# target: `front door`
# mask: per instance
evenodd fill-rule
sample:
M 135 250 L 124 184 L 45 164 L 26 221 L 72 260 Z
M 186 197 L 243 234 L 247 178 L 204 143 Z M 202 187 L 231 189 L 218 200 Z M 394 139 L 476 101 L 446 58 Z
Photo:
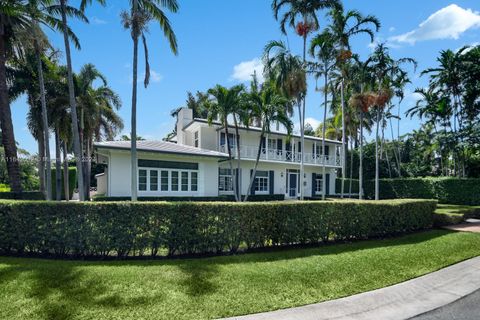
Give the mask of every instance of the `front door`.
M 288 172 L 288 196 L 291 198 L 296 198 L 298 194 L 298 182 L 297 184 L 298 178 L 298 173 L 294 172 Z

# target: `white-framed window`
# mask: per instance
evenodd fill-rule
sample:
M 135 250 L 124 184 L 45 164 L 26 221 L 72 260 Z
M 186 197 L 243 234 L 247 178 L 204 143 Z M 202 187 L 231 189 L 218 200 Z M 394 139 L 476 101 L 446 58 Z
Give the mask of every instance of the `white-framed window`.
M 228 135 L 230 146 L 231 150 L 232 149 L 236 148 L 237 139 L 235 135 L 233 133 L 229 133 Z M 220 146 L 227 146 L 226 135 L 223 131 L 221 134 L 220 132 Z
M 322 193 L 323 183 L 323 179 L 321 174 L 317 174 L 315 178 L 315 191 L 317 194 L 321 194 Z
M 169 169 L 161 169 L 139 168 L 138 173 L 138 190 L 142 192 L 165 192 L 194 192 L 198 191 L 198 172 L 195 170 Z
M 219 168 L 219 191 L 222 192 L 233 192 L 233 182 L 232 178 L 231 171 L 230 169 Z
M 194 133 L 194 146 L 198 148 L 199 146 L 199 133 L 200 132 L 196 131 Z
M 257 171 L 255 177 L 255 194 L 261 194 L 263 193 L 268 194 L 269 192 L 270 181 L 269 180 L 269 172 L 267 171 Z

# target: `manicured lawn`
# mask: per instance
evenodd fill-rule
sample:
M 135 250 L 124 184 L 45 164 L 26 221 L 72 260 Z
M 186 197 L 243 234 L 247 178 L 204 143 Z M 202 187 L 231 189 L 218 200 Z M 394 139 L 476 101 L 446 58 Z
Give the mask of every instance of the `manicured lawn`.
M 448 232 L 439 229 L 388 240 L 365 241 L 349 244 L 333 245 L 316 248 L 191 260 L 137 261 L 85 262 L 13 258 L 0 257 L 0 319 L 205 319 L 264 311 L 302 305 L 337 298 L 393 284 L 427 273 L 480 254 L 480 234 Z
M 459 215 L 463 215 L 467 213 L 467 214 L 473 211 L 480 211 L 480 206 L 470 206 L 462 205 L 442 204 L 438 204 L 435 213 L 444 214 Z

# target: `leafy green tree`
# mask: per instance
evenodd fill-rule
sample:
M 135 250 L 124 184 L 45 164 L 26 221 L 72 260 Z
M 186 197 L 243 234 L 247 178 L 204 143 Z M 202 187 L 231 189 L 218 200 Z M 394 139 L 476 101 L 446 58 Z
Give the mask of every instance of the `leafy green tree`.
M 334 38 L 338 49 L 337 64 L 341 74 L 340 85 L 342 124 L 342 173 L 341 196 L 343 199 L 344 191 L 344 185 L 346 173 L 346 148 L 348 147 L 347 138 L 347 117 L 348 119 L 348 126 L 352 127 L 353 118 L 348 116 L 348 110 L 345 109 L 345 80 L 349 78 L 347 65 L 349 60 L 352 56 L 350 41 L 352 37 L 357 35 L 366 34 L 370 36 L 370 39 L 373 43 L 375 32 L 379 32 L 380 22 L 375 16 L 369 15 L 365 16 L 356 10 L 351 10 L 345 11 L 342 4 L 338 3 L 330 10 L 328 14 L 332 21 L 329 27 Z
M 235 177 L 233 167 L 232 142 L 230 138 L 229 127 L 230 127 L 229 118 L 231 116 L 235 117 L 242 103 L 241 96 L 244 89 L 244 85 L 237 85 L 229 89 L 217 84 L 215 87 L 208 90 L 209 99 L 206 103 L 206 107 L 208 111 L 208 115 L 207 119 L 210 126 L 214 121 L 218 120 L 225 129 L 225 136 L 231 174 L 232 175 L 233 189 L 236 201 L 241 201 L 241 190 L 239 187 L 239 183 Z M 237 157 L 240 157 L 238 138 L 236 138 L 237 153 Z
M 313 65 L 313 69 L 315 73 L 315 77 L 318 78 L 323 76 L 324 80 L 324 101 L 323 124 L 326 124 L 328 108 L 328 96 L 329 92 L 328 90 L 329 76 L 335 66 L 335 61 L 337 56 L 337 52 L 335 45 L 336 40 L 333 34 L 327 29 L 319 34 L 312 40 L 310 48 L 310 55 L 317 58 L 318 62 Z M 322 177 L 326 176 L 326 151 L 325 147 L 326 131 L 326 125 L 323 125 L 322 138 Z M 322 200 L 325 200 L 326 181 L 325 177 L 322 180 Z
M 253 90 L 247 94 L 247 102 L 250 112 L 250 117 L 257 119 L 261 125 L 261 129 L 255 164 L 249 183 L 248 190 L 251 190 L 253 183 L 254 183 L 260 157 L 263 147 L 263 143 L 266 133 L 270 133 L 270 128 L 276 123 L 283 125 L 287 131 L 288 137 L 290 136 L 293 128 L 293 124 L 289 118 L 288 114 L 289 104 L 291 104 L 291 100 L 282 94 L 281 94 L 273 81 L 267 81 L 260 90 Z M 248 192 L 243 201 L 248 201 L 249 192 Z
M 154 21 L 158 23 L 168 41 L 171 51 L 176 55 L 178 52 L 177 39 L 169 20 L 164 11 L 165 9 L 173 13 L 177 12 L 179 7 L 176 0 L 130 0 L 130 12 L 124 11 L 121 15 L 124 28 L 130 30 L 131 35 L 133 42 L 133 61 L 132 104 L 131 127 L 131 197 L 132 201 L 137 201 L 137 157 L 136 140 L 137 94 L 138 62 L 138 42 L 141 37 L 144 49 L 146 71 L 145 69 L 144 85 L 146 89 L 149 83 L 150 75 L 150 69 L 146 36 L 150 22 Z
M 306 76 L 304 65 L 300 57 L 291 54 L 290 52 L 282 41 L 270 41 L 264 49 L 264 54 L 263 58 L 265 67 L 266 76 L 274 82 L 276 86 L 287 98 L 295 100 L 298 108 L 300 128 L 302 137 L 303 137 L 303 125 L 304 125 L 302 109 L 302 102 L 306 94 L 307 89 Z M 300 175 L 302 180 L 300 192 L 300 197 L 302 200 L 304 196 L 303 183 L 304 178 L 303 159 L 303 142 L 301 143 L 302 149 L 302 158 L 300 170 Z

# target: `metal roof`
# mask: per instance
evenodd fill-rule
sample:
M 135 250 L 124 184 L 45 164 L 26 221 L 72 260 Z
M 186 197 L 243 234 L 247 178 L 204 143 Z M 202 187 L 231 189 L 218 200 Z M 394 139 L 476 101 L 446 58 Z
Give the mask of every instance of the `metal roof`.
M 210 150 L 196 148 L 192 146 L 182 145 L 170 142 L 162 141 L 153 141 L 141 140 L 137 142 L 137 151 L 154 152 L 170 154 L 187 155 L 209 157 L 224 158 L 228 158 L 228 154 Z M 108 149 L 131 150 L 131 141 L 108 141 L 106 142 L 98 142 L 94 143 L 94 148 Z

